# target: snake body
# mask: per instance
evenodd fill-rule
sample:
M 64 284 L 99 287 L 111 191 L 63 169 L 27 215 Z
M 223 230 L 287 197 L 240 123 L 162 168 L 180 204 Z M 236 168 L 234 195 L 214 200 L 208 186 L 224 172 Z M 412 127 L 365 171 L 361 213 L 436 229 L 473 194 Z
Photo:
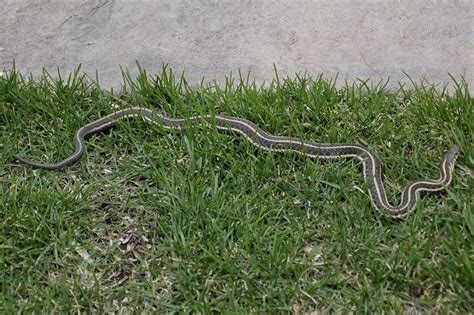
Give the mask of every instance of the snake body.
M 251 121 L 241 118 L 217 115 L 194 116 L 189 118 L 175 118 L 169 117 L 163 113 L 140 107 L 134 107 L 117 111 L 81 127 L 75 134 L 74 139 L 75 150 L 73 154 L 60 162 L 49 164 L 45 164 L 31 161 L 19 156 L 14 156 L 18 160 L 34 167 L 52 170 L 60 169 L 73 163 L 80 159 L 84 150 L 84 138 L 88 135 L 110 127 L 119 120 L 134 117 L 140 117 L 152 123 L 161 125 L 167 129 L 181 129 L 186 127 L 188 123 L 194 123 L 214 126 L 220 131 L 231 131 L 241 135 L 254 145 L 266 151 L 279 152 L 292 151 L 316 159 L 351 158 L 357 158 L 362 162 L 364 178 L 368 185 L 370 200 L 376 209 L 394 218 L 402 217 L 409 213 L 415 206 L 420 191 L 440 191 L 451 182 L 455 162 L 460 149 L 454 144 L 444 156 L 439 165 L 440 178 L 436 180 L 428 179 L 419 179 L 407 185 L 402 192 L 401 200 L 398 206 L 390 205 L 382 180 L 381 163 L 378 157 L 368 148 L 359 144 L 351 143 L 323 144 L 291 137 L 277 136 L 266 133 Z

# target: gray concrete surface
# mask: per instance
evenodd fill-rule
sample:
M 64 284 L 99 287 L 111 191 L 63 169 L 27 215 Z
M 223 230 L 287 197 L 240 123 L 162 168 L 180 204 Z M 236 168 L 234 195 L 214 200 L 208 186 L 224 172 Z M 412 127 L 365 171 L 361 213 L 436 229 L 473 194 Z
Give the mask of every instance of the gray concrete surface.
M 321 72 L 330 77 L 338 73 L 340 81 L 371 78 L 375 81 L 389 78 L 392 86 L 399 80 L 408 81 L 401 70 L 405 70 L 416 80 L 425 79 L 433 83 L 450 82 L 449 74 L 464 76 L 472 88 L 474 82 L 473 71 L 473 0 L 438 1 L 434 0 L 365 1 L 315 0 L 247 1 L 235 0 L 162 1 L 78 0 L 69 1 L 51 0 L 3 0 L 0 9 L 0 68 L 9 69 L 15 59 L 17 68 L 23 73 L 39 74 L 43 66 L 54 72 L 57 66 L 63 73 L 67 73 L 81 62 L 84 71 L 94 76 L 97 69 L 103 86 L 120 87 L 120 64 L 136 72 L 136 59 L 151 73 L 158 72 L 163 62 L 178 71 L 184 71 L 189 82 L 196 82 L 204 78 L 221 80 L 232 71 L 251 71 L 251 76 L 259 81 L 273 79 L 273 62 L 284 76 L 307 70 L 313 76 Z

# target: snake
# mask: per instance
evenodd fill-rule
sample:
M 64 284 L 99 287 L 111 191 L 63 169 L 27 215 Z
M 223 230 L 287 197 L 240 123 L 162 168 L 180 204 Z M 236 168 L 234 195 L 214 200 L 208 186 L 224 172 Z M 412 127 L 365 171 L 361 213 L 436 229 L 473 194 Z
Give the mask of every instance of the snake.
M 382 171 L 381 162 L 377 155 L 364 145 L 353 143 L 319 143 L 298 138 L 272 135 L 264 131 L 251 121 L 243 118 L 218 115 L 217 114 L 193 116 L 186 118 L 174 118 L 167 115 L 161 110 L 153 110 L 143 107 L 131 107 L 119 110 L 89 123 L 78 129 L 74 136 L 75 152 L 60 162 L 47 164 L 32 161 L 20 156 L 14 156 L 17 160 L 33 167 L 51 170 L 61 169 L 78 161 L 84 152 L 84 140 L 86 136 L 109 128 L 121 120 L 134 117 L 139 117 L 151 123 L 160 125 L 166 129 L 183 129 L 192 124 L 207 125 L 213 127 L 222 132 L 232 132 L 244 137 L 252 144 L 266 151 L 277 152 L 294 152 L 313 159 L 333 159 L 356 158 L 362 162 L 364 179 L 367 184 L 369 197 L 375 209 L 393 218 L 400 218 L 411 212 L 415 207 L 420 192 L 425 191 L 432 192 L 442 190 L 451 183 L 456 160 L 459 154 L 459 147 L 454 144 L 440 161 L 439 167 L 440 179 L 418 179 L 406 185 L 401 194 L 400 202 L 397 206 L 390 203 L 382 180 Z

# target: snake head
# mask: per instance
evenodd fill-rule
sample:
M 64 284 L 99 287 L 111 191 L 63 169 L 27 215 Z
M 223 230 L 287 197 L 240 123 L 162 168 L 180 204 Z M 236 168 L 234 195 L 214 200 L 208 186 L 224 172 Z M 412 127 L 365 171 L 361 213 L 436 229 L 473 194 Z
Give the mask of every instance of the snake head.
M 454 164 L 459 154 L 459 148 L 457 145 L 453 145 L 450 149 L 445 155 L 444 159 L 448 164 L 449 165 Z

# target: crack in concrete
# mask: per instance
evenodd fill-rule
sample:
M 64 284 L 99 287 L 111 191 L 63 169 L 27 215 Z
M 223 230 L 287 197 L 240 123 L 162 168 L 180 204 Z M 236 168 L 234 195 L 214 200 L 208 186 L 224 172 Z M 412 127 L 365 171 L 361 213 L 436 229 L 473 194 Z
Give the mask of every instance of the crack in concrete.
M 381 73 L 380 73 L 376 70 L 367 62 L 365 57 L 363 53 L 359 50 L 360 55 L 362 60 L 367 67 L 373 72 L 378 75 L 381 75 Z

